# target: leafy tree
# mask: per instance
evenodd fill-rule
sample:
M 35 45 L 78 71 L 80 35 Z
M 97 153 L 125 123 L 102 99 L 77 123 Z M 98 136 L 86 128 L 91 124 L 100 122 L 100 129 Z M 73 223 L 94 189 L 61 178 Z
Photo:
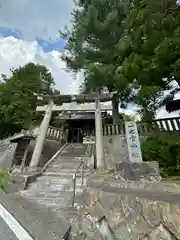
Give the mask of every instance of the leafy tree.
M 165 102 L 163 101 L 159 102 L 159 98 L 165 90 L 170 89 L 172 98 L 179 89 L 179 57 L 180 52 L 179 43 L 179 39 L 180 7 L 175 0 L 162 0 L 158 1 L 140 0 L 131 1 L 95 0 L 88 1 L 82 0 L 76 6 L 73 12 L 73 22 L 72 29 L 67 29 L 60 35 L 67 40 L 67 53 L 62 57 L 66 62 L 69 69 L 76 71 L 83 69 L 85 78 L 84 82 L 80 89 L 86 93 L 93 90 L 100 91 L 117 91 L 116 99 L 114 99 L 114 107 L 117 113 L 119 99 L 123 102 L 127 102 L 132 101 L 138 104 L 144 113 L 147 112 L 153 116 L 155 110 Z M 172 87 L 170 84 L 174 79 L 178 86 L 177 88 Z M 147 89 L 151 89 L 151 94 L 147 94 Z M 154 107 L 154 99 L 157 100 Z M 146 94 L 146 101 L 144 101 L 145 97 Z
M 128 36 L 131 40 L 131 53 L 126 56 L 122 69 L 126 69 L 125 74 L 126 77 L 131 79 L 131 81 L 135 80 L 138 85 L 142 87 L 141 93 L 143 92 L 147 93 L 147 88 L 152 90 L 150 92 L 154 91 L 153 95 L 149 94 L 148 98 L 149 104 L 145 106 L 150 109 L 154 103 L 155 106 L 153 108 L 157 109 L 157 103 L 155 100 L 160 93 L 161 96 L 164 90 L 170 90 L 170 97 L 168 94 L 159 104 L 160 107 L 164 103 L 167 97 L 173 98 L 175 93 L 179 92 L 178 67 L 178 62 L 180 51 L 179 44 L 180 34 L 179 36 L 180 11 L 180 7 L 175 0 L 161 0 L 159 1 L 136 1 L 134 6 L 127 15 L 126 28 L 128 32 Z M 171 84 L 172 80 L 176 81 L 177 87 L 172 86 Z M 139 101 L 142 101 L 141 97 L 138 93 Z
M 2 75 L 2 80 L 0 84 L 0 136 L 1 138 L 6 137 L 15 133 L 21 131 L 22 128 L 27 129 L 33 124 L 37 124 L 41 118 L 41 114 L 36 113 L 37 99 L 36 94 L 53 94 L 54 90 L 54 81 L 51 74 L 47 68 L 38 64 L 29 63 L 21 67 L 11 70 L 12 75 L 9 77 Z

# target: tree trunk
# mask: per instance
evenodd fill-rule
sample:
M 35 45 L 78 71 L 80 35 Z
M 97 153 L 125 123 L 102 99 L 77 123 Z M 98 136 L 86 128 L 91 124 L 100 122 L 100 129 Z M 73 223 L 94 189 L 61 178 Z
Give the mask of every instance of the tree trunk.
M 112 109 L 113 120 L 114 124 L 118 122 L 122 121 L 122 118 L 119 112 L 119 99 L 118 94 L 114 94 L 112 99 L 112 103 L 113 111 Z

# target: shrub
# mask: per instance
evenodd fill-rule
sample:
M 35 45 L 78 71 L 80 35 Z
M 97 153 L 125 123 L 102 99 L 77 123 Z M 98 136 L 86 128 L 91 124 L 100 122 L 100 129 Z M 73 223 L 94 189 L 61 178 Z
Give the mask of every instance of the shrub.
M 9 173 L 7 169 L 1 168 L 0 169 L 0 191 L 4 191 L 5 193 L 6 189 L 7 185 L 8 185 L 9 179 Z
M 178 140 L 170 135 L 163 135 L 161 136 L 154 136 L 150 137 L 141 144 L 142 154 L 144 162 L 145 161 L 158 161 L 160 168 L 162 176 L 163 177 L 172 176 L 176 176 L 180 174 L 180 140 Z
M 76 235 L 75 240 L 86 240 L 87 238 L 86 234 L 82 232 L 77 232 Z

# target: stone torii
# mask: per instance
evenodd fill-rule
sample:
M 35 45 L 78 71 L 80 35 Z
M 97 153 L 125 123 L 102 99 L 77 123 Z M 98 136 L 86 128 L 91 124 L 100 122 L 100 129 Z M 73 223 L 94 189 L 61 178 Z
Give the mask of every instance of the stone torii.
M 30 171 L 36 169 L 39 163 L 40 157 L 43 147 L 44 142 L 51 118 L 53 110 L 54 111 L 60 112 L 65 111 L 69 111 L 73 112 L 80 111 L 95 111 L 95 121 L 96 143 L 96 150 L 97 168 L 104 168 L 105 164 L 103 145 L 102 119 L 101 113 L 101 109 L 106 110 L 112 111 L 112 106 L 106 107 L 102 106 L 101 102 L 107 102 L 112 100 L 113 94 L 83 94 L 79 95 L 59 95 L 53 96 L 47 95 L 39 96 L 38 99 L 41 100 L 44 106 L 38 106 L 35 111 L 45 112 L 44 117 L 41 124 L 38 137 L 37 138 L 35 147 L 30 164 Z M 80 105 L 85 103 L 92 103 L 91 107 L 83 107 Z M 63 106 L 63 103 L 71 103 L 69 108 Z

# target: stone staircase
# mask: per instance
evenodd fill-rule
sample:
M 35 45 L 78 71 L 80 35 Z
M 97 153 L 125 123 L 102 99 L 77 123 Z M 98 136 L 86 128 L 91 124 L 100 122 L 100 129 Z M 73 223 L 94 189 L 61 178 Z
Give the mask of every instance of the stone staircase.
M 29 200 L 45 206 L 47 208 L 55 212 L 59 215 L 67 220 L 71 221 L 75 218 L 76 208 L 72 208 L 73 185 L 72 181 L 72 177 L 81 161 L 81 157 L 85 157 L 87 146 L 82 144 L 68 144 L 62 151 L 48 167 L 42 176 L 38 177 L 35 182 L 30 184 L 27 190 L 21 191 L 20 194 L 22 196 L 29 199 Z M 79 173 L 77 174 L 76 189 L 76 194 L 74 207 L 78 206 L 80 198 L 80 194 L 82 193 L 83 189 L 81 185 L 81 174 Z M 89 174 L 89 170 L 85 170 L 84 175 L 84 185 L 86 184 L 87 178 Z

